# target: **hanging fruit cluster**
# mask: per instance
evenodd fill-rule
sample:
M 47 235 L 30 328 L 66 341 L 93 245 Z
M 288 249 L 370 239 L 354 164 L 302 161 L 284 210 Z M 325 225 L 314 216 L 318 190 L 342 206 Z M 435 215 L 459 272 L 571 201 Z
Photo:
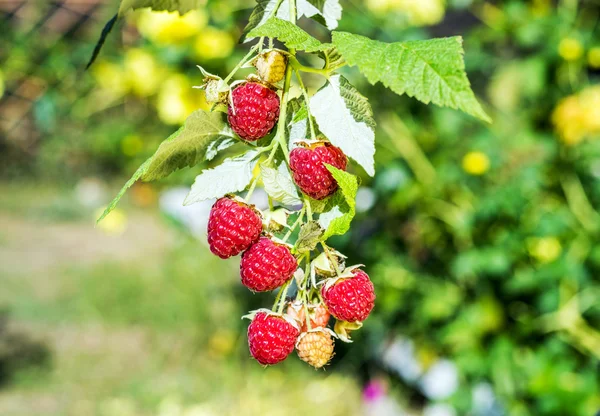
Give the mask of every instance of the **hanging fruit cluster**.
M 215 159 L 218 154 L 230 148 L 243 147 L 243 152 L 223 160 L 211 169 L 205 169 L 198 174 L 184 205 L 216 198 L 208 223 L 208 241 L 211 252 L 224 259 L 241 254 L 240 275 L 242 284 L 254 292 L 277 291 L 273 307 L 249 313 L 248 341 L 251 354 L 260 364 L 267 365 L 283 361 L 295 348 L 301 359 L 318 369 L 328 363 L 333 354 L 335 338 L 349 343 L 351 332 L 360 328 L 373 309 L 375 300 L 374 287 L 362 266 L 346 266 L 346 257 L 328 245 L 328 238 L 346 233 L 355 214 L 358 178 L 347 170 L 350 158 L 370 176 L 375 174 L 375 121 L 369 101 L 337 70 L 346 66 L 356 66 L 372 84 L 380 82 L 398 94 L 406 93 L 424 102 L 458 109 L 486 121 L 490 120 L 474 97 L 464 70 L 462 42 L 461 37 L 401 42 L 388 44 L 345 32 L 335 31 L 343 11 L 338 2 L 297 2 L 293 0 L 260 0 L 252 13 L 242 38 L 243 42 L 258 40 L 227 77 L 223 78 L 203 70 L 205 99 L 212 105 L 211 111 L 197 110 L 190 115 L 180 129 L 162 143 L 155 153 L 137 171 L 107 208 L 99 220 L 108 215 L 128 188 L 139 179 L 148 181 L 160 179 L 177 170 Z M 297 26 L 296 20 L 303 16 L 317 21 L 331 30 L 331 43 L 321 42 Z M 269 198 L 269 209 L 262 213 L 248 201 L 260 182 Z M 322 76 L 326 83 L 315 93 L 310 95 L 302 78 L 306 73 Z M 297 50 L 316 56 L 324 62 L 321 68 L 306 66 L 296 56 Z M 257 71 L 243 80 L 231 82 L 237 71 L 244 67 L 254 67 Z M 287 50 L 273 48 L 276 38 Z
M 248 341 L 251 355 L 262 365 L 275 364 L 285 359 L 295 348 L 301 359 L 316 368 L 321 368 L 329 362 L 334 352 L 334 339 L 341 334 L 343 341 L 349 341 L 349 330 L 359 328 L 373 308 L 375 299 L 374 288 L 367 274 L 358 267 L 344 268 L 344 256 L 321 242 L 322 251 L 299 249 L 299 245 L 307 240 L 298 238 L 295 245 L 288 242 L 295 229 L 314 224 L 306 214 L 306 207 L 300 208 L 295 214 L 287 210 L 273 210 L 264 215 L 246 200 L 233 195 L 226 195 L 216 201 L 211 210 L 208 225 L 208 241 L 211 252 L 224 259 L 241 254 L 240 275 L 242 284 L 254 292 L 279 291 L 272 309 L 260 309 L 249 314 Z M 255 142 L 268 135 L 275 125 L 280 115 L 280 99 L 275 85 L 284 79 L 287 58 L 280 51 L 270 50 L 259 55 L 255 62 L 258 74 L 237 85 L 225 100 L 228 105 L 228 119 L 231 129 L 244 141 Z M 305 195 L 316 200 L 322 200 L 335 194 L 339 184 L 327 168 L 327 164 L 345 172 L 348 158 L 322 136 L 317 140 L 299 141 L 289 155 L 289 168 L 295 184 Z M 333 330 L 329 327 L 331 315 L 337 320 Z M 210 88 L 214 78 L 207 78 L 205 88 Z M 223 97 L 219 97 L 213 104 L 223 103 Z M 290 225 L 288 220 L 293 214 L 296 220 Z M 275 235 L 285 231 L 281 239 Z

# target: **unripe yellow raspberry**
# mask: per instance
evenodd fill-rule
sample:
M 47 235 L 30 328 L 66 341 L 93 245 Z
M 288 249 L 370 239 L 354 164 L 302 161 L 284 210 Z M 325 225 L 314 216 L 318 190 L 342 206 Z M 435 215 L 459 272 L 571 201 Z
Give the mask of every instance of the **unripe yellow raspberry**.
M 274 50 L 263 53 L 259 56 L 255 63 L 259 77 L 264 82 L 275 84 L 281 81 L 284 77 L 287 63 L 287 59 L 281 52 Z
M 311 331 L 302 333 L 298 339 L 296 347 L 299 358 L 315 368 L 319 369 L 326 365 L 329 362 L 333 355 L 334 347 L 334 341 L 329 331 L 325 329 L 320 328 Z

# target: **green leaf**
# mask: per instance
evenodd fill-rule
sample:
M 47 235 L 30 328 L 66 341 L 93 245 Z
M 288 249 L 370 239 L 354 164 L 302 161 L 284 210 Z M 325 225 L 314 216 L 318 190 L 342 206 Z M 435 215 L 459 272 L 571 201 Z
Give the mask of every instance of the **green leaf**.
M 327 71 L 332 72 L 346 65 L 346 62 L 335 46 L 331 45 L 331 47 L 328 47 L 322 51 L 319 51 L 318 54 L 325 62 L 325 63 L 323 68 L 329 70 Z M 323 44 L 324 48 L 325 47 L 330 44 Z
M 465 70 L 461 37 L 442 38 L 420 41 L 411 41 L 392 43 L 384 43 L 361 36 L 343 32 L 333 32 L 332 41 L 349 65 L 356 65 L 372 85 L 379 82 L 398 94 L 406 94 L 427 104 L 431 102 L 437 105 L 458 109 L 487 122 L 492 122 L 480 105 L 471 89 Z
M 250 16 L 249 21 L 242 34 L 241 40 L 245 42 L 250 40 L 254 37 L 248 35 L 252 30 L 261 26 L 269 20 L 269 18 L 273 17 L 273 12 L 279 0 L 257 0 L 257 5 Z M 289 10 L 286 12 L 280 5 L 276 17 L 283 20 L 289 20 Z
M 97 220 L 96 223 L 98 223 L 106 217 L 116 206 L 122 197 L 126 192 L 147 170 L 151 162 L 152 158 L 149 158 L 139 167 L 130 179 L 129 179 L 116 196 L 105 209 L 102 214 Z
M 367 99 L 363 96 L 341 75 L 335 75 L 330 78 L 328 83 L 310 99 L 310 111 L 315 118 L 322 133 L 336 146 L 342 149 L 344 153 L 361 165 L 369 175 L 374 176 L 374 159 L 375 147 L 374 142 L 375 136 L 374 131 L 375 123 L 372 110 Z
M 162 178 L 177 170 L 187 166 L 194 166 L 205 158 L 210 161 L 219 151 L 231 146 L 237 142 L 229 128 L 225 126 L 221 119 L 221 115 L 217 113 L 209 113 L 199 110 L 190 115 L 183 126 L 162 142 L 156 152 L 142 164 L 113 200 L 107 207 L 97 222 L 101 221 L 114 209 L 125 192 L 138 180 L 150 181 Z
M 293 113 L 292 123 L 297 123 L 301 121 L 306 120 L 308 117 L 308 111 L 305 102 L 302 102 L 299 109 Z
M 296 251 L 300 254 L 307 253 L 314 250 L 319 242 L 320 242 L 325 231 L 316 221 L 309 221 L 301 226 L 298 238 L 295 245 Z
M 249 32 L 247 37 L 273 37 L 278 39 L 285 44 L 287 48 L 292 49 L 303 50 L 307 52 L 315 52 L 321 50 L 322 43 L 297 26 L 288 21 L 277 18 L 270 18 L 267 22 Z
M 181 14 L 184 14 L 192 10 L 197 9 L 205 3 L 201 0 L 122 0 L 119 9 L 119 16 L 123 16 L 127 12 L 132 9 L 151 8 L 156 11 L 168 11 L 170 12 L 177 11 Z
M 243 154 L 233 158 L 226 159 L 219 165 L 214 168 L 206 170 L 196 177 L 195 181 L 184 201 L 184 205 L 190 205 L 208 199 L 217 198 L 229 193 L 234 193 L 244 190 L 253 177 L 253 170 L 256 165 L 259 153 L 255 150 L 250 150 Z
M 153 181 L 167 176 L 178 169 L 195 166 L 207 156 L 211 159 L 219 145 L 223 146 L 224 141 L 229 140 L 226 144 L 231 145 L 234 136 L 230 129 L 223 123 L 221 114 L 217 112 L 206 112 L 202 110 L 197 110 L 188 117 L 182 127 L 174 134 L 163 142 L 152 157 L 150 165 L 141 179 L 145 181 Z M 215 141 L 219 141 L 210 148 L 209 145 Z
M 275 200 L 289 206 L 295 205 L 299 205 L 302 203 L 285 162 L 284 162 L 276 169 L 261 163 L 260 167 L 264 188 L 268 195 Z
M 337 192 L 327 203 L 328 210 L 319 216 L 319 225 L 326 230 L 322 237 L 323 241 L 333 235 L 343 235 L 349 230 L 351 222 L 355 215 L 355 201 L 358 188 L 358 181 L 356 176 L 336 168 L 330 165 L 324 164 L 331 173 L 338 184 L 339 188 Z
M 339 203 L 337 198 L 340 194 L 336 193 L 322 200 L 317 200 L 307 197 L 309 201 L 311 209 L 315 213 L 323 213 L 331 210 L 335 206 Z

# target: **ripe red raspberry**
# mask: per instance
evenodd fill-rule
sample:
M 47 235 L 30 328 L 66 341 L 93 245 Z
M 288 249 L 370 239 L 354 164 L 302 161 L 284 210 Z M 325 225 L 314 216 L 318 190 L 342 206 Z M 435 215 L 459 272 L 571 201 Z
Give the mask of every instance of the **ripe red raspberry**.
M 228 110 L 228 121 L 234 131 L 243 139 L 247 141 L 255 141 L 267 135 L 278 120 L 280 108 L 280 100 L 278 96 L 274 91 L 259 83 L 253 82 L 247 82 L 237 87 L 232 91 L 231 98 L 233 102 L 233 109 L 230 102 Z
M 258 213 L 253 207 L 228 197 L 223 197 L 216 201 L 211 210 L 208 225 L 208 242 L 212 253 L 224 259 L 234 256 L 245 250 L 253 244 L 260 236 L 262 229 L 262 221 Z
M 261 365 L 271 365 L 283 361 L 294 349 L 296 341 L 299 335 L 299 330 L 292 324 L 282 317 L 264 312 L 258 312 L 255 316 L 248 328 L 248 338 L 250 353 Z
M 325 162 L 341 170 L 346 170 L 347 158 L 341 150 L 327 142 L 319 142 L 308 147 L 298 147 L 292 150 L 290 154 L 290 167 L 293 173 L 293 179 L 303 192 L 312 198 L 319 200 L 324 198 L 334 193 L 339 186 L 331 174 L 324 165 Z
M 274 243 L 270 238 L 262 237 L 245 252 L 243 253 L 240 268 L 241 279 L 243 284 L 251 290 L 257 292 L 271 291 L 282 285 L 292 277 L 298 266 L 296 258 L 291 253 L 289 249 L 286 245 Z
M 367 274 L 361 270 L 355 269 L 352 273 L 354 277 L 340 280 L 331 286 L 326 285 L 322 288 L 321 292 L 323 300 L 329 311 L 336 319 L 349 322 L 360 321 L 364 321 L 369 315 L 374 306 L 375 296 L 374 287 Z

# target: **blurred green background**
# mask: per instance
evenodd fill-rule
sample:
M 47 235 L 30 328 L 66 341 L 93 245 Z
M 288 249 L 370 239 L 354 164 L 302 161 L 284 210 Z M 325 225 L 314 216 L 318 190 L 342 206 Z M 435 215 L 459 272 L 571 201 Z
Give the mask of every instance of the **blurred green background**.
M 135 185 L 118 209 L 94 229 L 94 220 L 126 179 L 195 108 L 207 108 L 202 91 L 190 87 L 202 84 L 196 63 L 214 73 L 227 74 L 247 51 L 237 40 L 254 4 L 252 0 L 207 1 L 202 9 L 183 16 L 139 10 L 118 23 L 90 71 L 83 70 L 104 23 L 117 11 L 117 1 L 83 0 L 44 1 L 6 0 L 0 3 L 0 368 L 0 415 L 202 416 L 211 415 L 521 415 L 594 416 L 600 409 L 600 196 L 600 5 L 599 1 L 347 0 L 340 29 L 387 41 L 463 35 L 468 76 L 494 123 L 488 126 L 455 111 L 427 106 L 365 82 L 354 69 L 344 68 L 346 75 L 371 101 L 378 123 L 375 179 L 364 176 L 358 199 L 359 214 L 350 233 L 331 242 L 354 263 L 366 263 L 378 296 L 375 310 L 351 345 L 337 345 L 335 361 L 323 372 L 315 372 L 295 358 L 265 370 L 249 358 L 242 315 L 266 302 L 270 295 L 251 295 L 239 285 L 236 259 L 224 262 L 210 255 L 203 238 L 209 204 L 184 209 L 180 202 L 201 166 L 176 173 L 160 183 Z M 325 39 L 326 30 L 308 20 L 300 26 Z M 321 80 L 310 78 L 310 89 L 317 90 Z

